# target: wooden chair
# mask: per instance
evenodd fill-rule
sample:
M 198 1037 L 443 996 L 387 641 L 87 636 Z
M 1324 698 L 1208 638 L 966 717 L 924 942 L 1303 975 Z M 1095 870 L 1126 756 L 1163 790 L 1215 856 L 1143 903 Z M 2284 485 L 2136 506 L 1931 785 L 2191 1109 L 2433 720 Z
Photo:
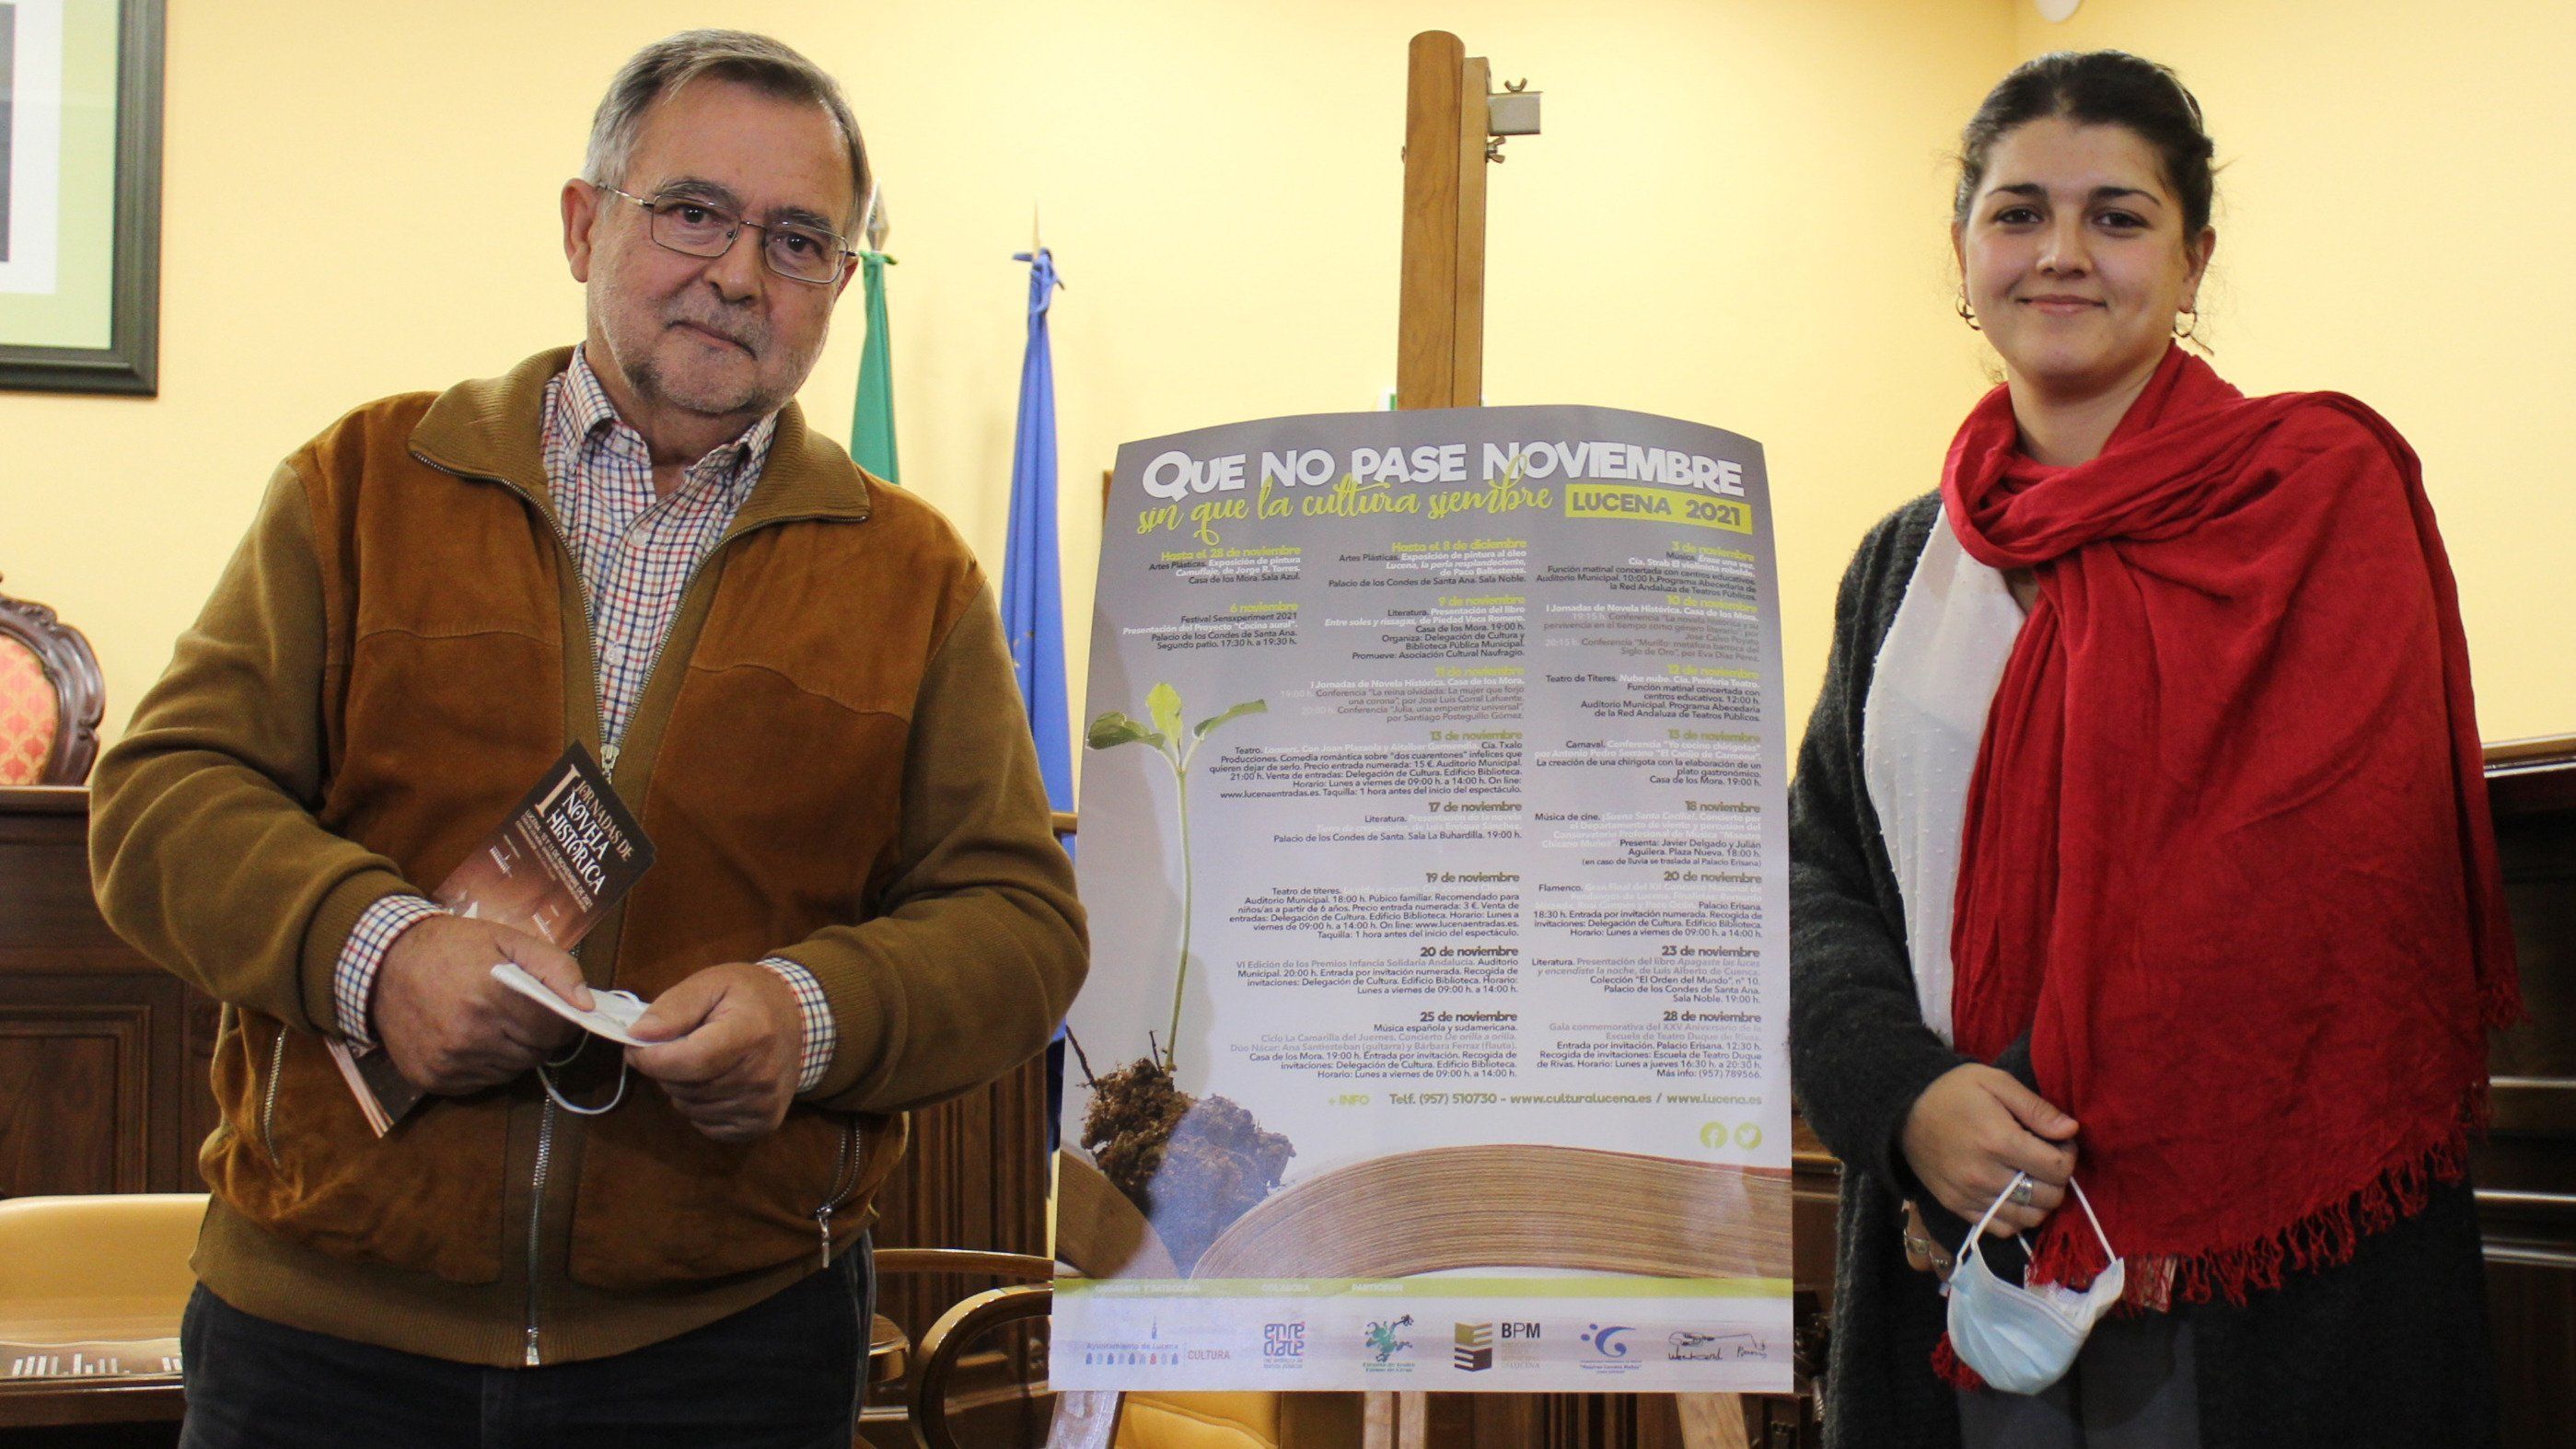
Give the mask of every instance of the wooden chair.
M 181 1317 L 195 1281 L 189 1262 L 207 1202 L 206 1194 L 116 1194 L 0 1199 L 0 1428 L 177 1421 L 185 1408 L 176 1362 Z
M 1056 1261 L 1030 1255 L 947 1249 L 887 1249 L 876 1256 L 880 1273 L 951 1273 L 1017 1280 L 967 1297 L 949 1308 L 923 1335 L 908 1388 L 906 1410 L 916 1443 L 928 1449 L 961 1449 L 948 1417 L 950 1401 L 959 1363 L 968 1349 L 992 1331 L 1007 1324 L 1045 1318 L 1051 1308 Z M 1069 1157 L 1059 1157 L 1058 1252 L 1069 1268 L 1098 1270 L 1084 1222 L 1097 1215 L 1096 1200 L 1118 1195 L 1096 1170 Z M 1098 1443 L 1105 1449 L 1115 1425 L 1115 1404 L 1110 1404 Z
M 923 1337 L 918 1351 L 907 1347 L 901 1385 L 893 1386 L 876 1373 L 871 1373 L 871 1402 L 862 1423 L 908 1423 L 913 1442 L 952 1449 L 959 1443 L 948 1423 L 948 1405 L 965 1352 L 987 1331 L 1002 1324 L 1045 1315 L 1047 1302 L 1040 1296 L 1031 1307 L 1015 1311 L 979 1313 L 961 1324 L 961 1310 L 996 1300 L 1019 1306 L 1025 1295 L 1043 1295 L 1056 1266 L 1051 1260 L 1016 1253 L 948 1248 L 885 1248 L 876 1251 L 874 1261 L 881 1283 L 889 1275 L 918 1274 L 1015 1280 L 1010 1286 L 973 1295 L 943 1315 Z M 877 1392 L 886 1387 L 899 1387 L 899 1393 L 891 1398 Z
M 933 1249 L 898 1249 L 877 1256 L 881 1271 L 959 1272 L 1021 1280 L 962 1299 L 941 1316 L 922 1336 L 908 1397 L 913 1436 L 923 1449 L 961 1449 L 948 1415 L 956 1368 L 967 1349 L 995 1328 L 1048 1316 L 1058 1263 L 1032 1256 Z M 1205 1394 L 1066 1395 L 1059 1398 L 1050 1445 L 1063 1449 L 1273 1449 L 1286 1441 L 1284 1395 L 1259 1393 Z M 1102 1273 L 1130 1266 L 1151 1276 L 1179 1276 L 1166 1251 L 1140 1214 L 1090 1165 L 1066 1154 L 1058 1159 L 1057 1251 L 1064 1267 L 1078 1273 Z
M 98 751 L 97 731 L 103 714 L 103 678 L 94 652 L 79 630 L 61 622 L 49 607 L 0 595 L 0 784 L 82 784 Z

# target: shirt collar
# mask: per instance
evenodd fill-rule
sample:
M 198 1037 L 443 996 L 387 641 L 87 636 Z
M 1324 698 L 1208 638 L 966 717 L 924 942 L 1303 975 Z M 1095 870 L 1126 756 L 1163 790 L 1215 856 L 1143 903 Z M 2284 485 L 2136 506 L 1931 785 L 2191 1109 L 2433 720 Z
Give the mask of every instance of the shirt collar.
M 622 430 L 624 441 L 639 457 L 650 455 L 641 435 L 624 422 L 586 358 L 586 344 L 574 347 L 557 403 L 554 423 L 560 437 L 574 451 L 598 441 L 604 429 L 614 438 Z M 760 418 L 732 441 L 720 446 L 684 468 L 684 486 L 697 486 L 716 479 L 738 504 L 762 473 L 780 414 L 774 411 Z

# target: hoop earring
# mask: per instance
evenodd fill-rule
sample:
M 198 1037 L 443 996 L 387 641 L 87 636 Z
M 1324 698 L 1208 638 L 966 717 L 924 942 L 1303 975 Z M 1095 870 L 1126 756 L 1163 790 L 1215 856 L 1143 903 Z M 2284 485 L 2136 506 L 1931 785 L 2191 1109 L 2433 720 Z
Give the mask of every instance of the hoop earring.
M 1962 286 L 1957 295 L 1954 308 L 1961 320 L 1972 330 L 1982 332 L 1982 327 L 1968 301 Z
M 2175 326 L 2173 336 L 2179 341 L 2188 340 L 2194 335 L 2199 319 L 2195 305 L 2183 309 L 2179 315 L 2188 320 Z

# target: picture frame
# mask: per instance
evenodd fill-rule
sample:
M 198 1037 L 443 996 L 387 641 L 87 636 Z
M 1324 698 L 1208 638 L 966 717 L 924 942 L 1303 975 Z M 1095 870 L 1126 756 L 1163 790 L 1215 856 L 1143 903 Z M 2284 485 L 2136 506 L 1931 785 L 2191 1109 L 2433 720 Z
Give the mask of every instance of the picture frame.
M 151 396 L 157 394 L 160 200 L 166 0 L 0 0 L 0 389 Z

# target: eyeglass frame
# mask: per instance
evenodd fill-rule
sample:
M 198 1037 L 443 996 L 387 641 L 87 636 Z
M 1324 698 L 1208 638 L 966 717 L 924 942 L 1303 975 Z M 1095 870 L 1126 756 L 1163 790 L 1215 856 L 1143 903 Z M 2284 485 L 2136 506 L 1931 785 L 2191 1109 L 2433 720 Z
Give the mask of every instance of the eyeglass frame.
M 773 275 L 805 285 L 830 286 L 839 278 L 849 260 L 863 255 L 836 232 L 802 223 L 758 223 L 711 201 L 664 194 L 649 199 L 604 183 L 587 183 L 638 205 L 646 214 L 648 240 L 662 249 L 701 260 L 717 260 L 728 254 L 745 228 L 761 231 L 763 239 L 760 250 L 763 267 Z M 669 201 L 692 206 L 731 220 L 722 249 L 714 253 L 697 253 L 663 242 L 654 230 L 656 202 Z M 801 232 L 816 233 L 828 239 L 836 254 L 831 277 L 807 278 L 781 270 L 767 252 L 768 239 L 776 225 L 788 225 Z

